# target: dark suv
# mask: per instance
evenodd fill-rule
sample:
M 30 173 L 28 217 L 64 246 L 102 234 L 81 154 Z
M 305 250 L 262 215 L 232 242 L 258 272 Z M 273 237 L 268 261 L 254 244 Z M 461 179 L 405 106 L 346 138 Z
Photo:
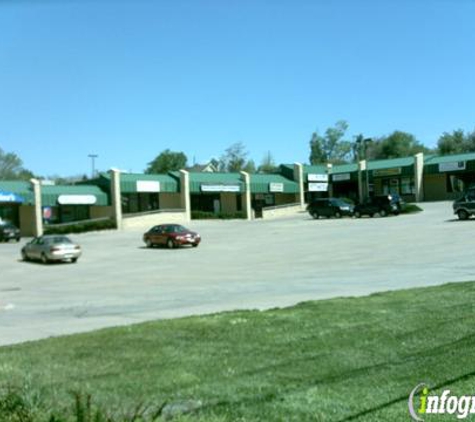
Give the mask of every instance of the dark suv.
M 326 198 L 324 199 L 317 199 L 312 202 L 307 206 L 307 210 L 313 218 L 317 219 L 321 216 L 330 217 L 334 217 L 339 218 L 345 215 L 352 216 L 353 214 L 353 205 L 341 199 L 337 198 Z
M 379 214 L 382 218 L 390 214 L 398 215 L 401 211 L 404 205 L 404 201 L 397 195 L 378 195 L 370 198 L 364 202 L 355 206 L 354 211 L 354 215 L 358 218 L 364 215 L 368 215 L 372 218 L 375 214 Z
M 464 220 L 468 219 L 471 215 L 475 214 L 475 188 L 468 190 L 458 199 L 453 202 L 453 206 L 454 214 L 456 214 L 460 220 Z
M 8 241 L 12 239 L 15 239 L 18 243 L 20 240 L 21 236 L 20 231 L 17 227 L 12 224 L 8 222 L 2 221 L 4 222 L 0 222 L 0 241 Z

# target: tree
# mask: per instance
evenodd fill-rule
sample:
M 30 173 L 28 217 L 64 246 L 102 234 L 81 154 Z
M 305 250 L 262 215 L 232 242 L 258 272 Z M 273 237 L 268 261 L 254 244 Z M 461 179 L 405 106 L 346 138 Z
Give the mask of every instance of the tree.
M 270 151 L 268 151 L 261 162 L 260 166 L 258 168 L 258 172 L 261 173 L 271 174 L 277 172 L 278 168 L 272 155 Z
M 34 177 L 33 173 L 23 167 L 23 163 L 21 159 L 14 153 L 5 153 L 0 147 L 0 180 L 28 180 Z
M 475 131 L 471 133 L 465 133 L 463 130 L 459 129 L 452 132 L 453 133 L 444 132 L 440 137 L 438 141 L 438 152 L 442 155 L 456 154 L 460 153 L 473 152 L 475 151 Z
M 176 171 L 185 168 L 187 164 L 187 159 L 186 155 L 182 152 L 174 152 L 167 149 L 159 154 L 154 160 L 149 163 L 145 173 L 149 174 L 154 173 L 167 173 L 170 171 Z
M 348 128 L 348 122 L 341 120 L 336 123 L 334 127 L 327 128 L 324 136 L 318 134 L 318 132 L 314 132 L 310 141 L 310 164 L 333 163 L 347 162 L 352 149 L 352 145 L 350 142 L 343 139 Z
M 369 151 L 368 158 L 375 159 L 386 159 L 406 157 L 413 155 L 420 152 L 426 153 L 431 151 L 417 140 L 414 135 L 406 132 L 396 130 L 389 135 L 374 140 L 372 145 Z
M 252 173 L 255 172 L 255 165 L 253 161 L 247 159 L 248 155 L 246 148 L 242 142 L 236 142 L 227 148 L 224 153 L 221 157 L 219 161 L 219 167 L 220 171 L 231 172 L 247 171 Z

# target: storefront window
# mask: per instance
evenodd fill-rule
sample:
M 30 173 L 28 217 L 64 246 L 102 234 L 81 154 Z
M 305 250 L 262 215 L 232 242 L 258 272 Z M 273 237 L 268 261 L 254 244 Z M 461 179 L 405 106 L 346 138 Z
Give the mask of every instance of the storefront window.
M 410 178 L 402 178 L 401 181 L 401 194 L 415 194 L 414 179 Z

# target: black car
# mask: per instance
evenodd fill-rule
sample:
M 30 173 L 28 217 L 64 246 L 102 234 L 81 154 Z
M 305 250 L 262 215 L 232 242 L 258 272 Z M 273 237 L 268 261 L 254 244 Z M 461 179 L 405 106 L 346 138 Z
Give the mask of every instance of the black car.
M 362 203 L 358 204 L 354 207 L 354 216 L 358 218 L 364 215 L 368 215 L 372 218 L 375 214 L 379 214 L 382 218 L 390 214 L 397 215 L 400 213 L 403 208 L 404 204 L 403 200 L 397 195 L 380 195 L 378 196 L 374 196 L 368 199 Z
M 13 239 L 19 242 L 21 238 L 20 230 L 14 225 L 8 222 L 1 222 L 0 225 L 0 241 L 8 241 Z
M 339 218 L 343 216 L 353 216 L 353 205 L 341 199 L 337 198 L 325 198 L 323 199 L 317 199 L 312 202 L 307 206 L 307 210 L 313 218 L 317 219 L 321 216 L 330 217 L 334 217 Z

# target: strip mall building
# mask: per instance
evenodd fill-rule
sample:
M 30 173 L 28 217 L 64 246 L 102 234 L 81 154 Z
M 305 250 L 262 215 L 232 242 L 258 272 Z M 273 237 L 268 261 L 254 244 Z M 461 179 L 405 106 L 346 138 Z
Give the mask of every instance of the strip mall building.
M 401 196 L 408 202 L 447 200 L 455 199 L 471 184 L 475 184 L 475 153 L 447 156 L 425 156 L 421 154 L 411 157 L 336 165 L 304 165 L 297 163 L 280 165 L 278 174 L 219 173 L 206 172 L 198 173 L 183 170 L 166 174 L 130 174 L 112 170 L 84 183 L 76 185 L 46 185 L 34 180 L 30 182 L 0 181 L 0 219 L 10 221 L 19 226 L 25 236 L 41 233 L 45 224 L 65 224 L 75 221 L 106 218 L 114 219 L 118 227 L 139 227 L 156 224 L 161 221 L 187 221 L 201 213 L 244 217 L 248 219 L 270 217 L 301 211 L 312 198 L 332 196 L 350 198 L 357 202 L 367 196 L 393 193 Z

